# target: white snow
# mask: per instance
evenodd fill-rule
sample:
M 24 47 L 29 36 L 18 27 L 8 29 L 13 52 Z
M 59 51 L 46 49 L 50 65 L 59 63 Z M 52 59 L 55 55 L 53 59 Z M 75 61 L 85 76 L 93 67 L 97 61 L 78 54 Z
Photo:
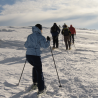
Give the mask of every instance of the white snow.
M 50 49 L 50 48 L 45 49 L 41 49 L 42 51 L 41 57 L 42 57 L 43 70 L 45 81 L 45 83 L 47 87 L 47 95 L 40 97 L 43 98 L 98 98 L 98 32 L 97 30 L 77 29 L 76 28 L 77 35 L 76 33 L 75 40 L 75 45 L 76 46 L 72 45 L 72 50 L 68 51 L 65 51 L 65 46 L 63 41 L 62 40 L 62 36 L 60 33 L 59 38 L 59 50 L 57 50 L 53 51 L 53 54 L 58 72 L 60 80 L 62 87 L 59 87 L 60 84 L 59 84 L 57 75 Z M 1 28 L 0 26 L 0 98 L 37 98 L 36 95 L 37 90 L 29 92 L 27 91 L 28 87 L 32 84 L 32 67 L 27 61 L 20 83 L 18 87 L 17 85 L 19 81 L 22 70 L 26 59 L 25 56 L 26 49 L 24 47 L 24 42 L 25 42 L 28 35 L 32 33 L 32 31 L 31 27 L 7 27 L 2 26 Z M 45 37 L 50 36 L 51 38 L 50 29 L 50 28 L 43 28 L 43 34 Z M 51 41 L 51 47 L 52 45 L 52 39 Z

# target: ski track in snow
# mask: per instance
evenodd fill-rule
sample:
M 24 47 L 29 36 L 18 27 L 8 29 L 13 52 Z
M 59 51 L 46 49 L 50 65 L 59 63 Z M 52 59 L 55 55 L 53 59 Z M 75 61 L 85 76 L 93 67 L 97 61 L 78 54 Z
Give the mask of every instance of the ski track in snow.
M 45 49 L 41 49 L 42 51 L 42 55 L 41 53 L 42 58 L 43 70 L 45 81 L 45 83 L 47 87 L 47 95 L 40 97 L 43 98 L 98 98 L 98 47 L 98 31 L 94 30 L 86 30 L 76 29 L 77 34 L 75 37 L 75 45 L 76 46 L 72 45 L 72 49 L 68 51 L 65 50 L 65 47 L 61 33 L 59 36 L 59 49 L 54 50 L 52 51 L 59 76 L 62 87 L 59 87 L 59 84 L 57 75 L 56 70 L 54 64 L 53 58 L 51 53 L 50 48 Z M 26 88 L 30 87 L 32 83 L 32 66 L 28 63 L 27 62 L 19 86 L 17 86 L 25 61 L 25 54 L 26 50 L 24 47 L 24 42 L 25 42 L 28 35 L 32 33 L 32 31 L 31 27 L 0 27 L 0 98 L 38 98 L 36 97 L 37 93 L 37 90 L 29 92 Z M 45 37 L 50 36 L 51 38 L 50 29 L 50 28 L 43 28 L 43 34 Z M 52 45 L 52 38 L 51 40 L 51 47 Z

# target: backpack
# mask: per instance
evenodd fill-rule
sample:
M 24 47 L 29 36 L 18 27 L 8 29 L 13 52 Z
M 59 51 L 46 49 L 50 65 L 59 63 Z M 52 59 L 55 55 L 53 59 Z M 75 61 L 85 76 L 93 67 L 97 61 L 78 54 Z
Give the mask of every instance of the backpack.
M 51 29 L 51 32 L 57 32 L 57 26 L 53 26 Z
M 64 28 L 62 32 L 63 35 L 66 36 L 70 35 L 70 32 L 68 28 Z

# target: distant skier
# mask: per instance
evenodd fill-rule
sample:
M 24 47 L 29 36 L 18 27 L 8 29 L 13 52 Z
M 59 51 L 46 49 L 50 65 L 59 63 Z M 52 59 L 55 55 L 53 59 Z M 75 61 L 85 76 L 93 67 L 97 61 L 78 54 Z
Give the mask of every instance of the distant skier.
M 51 33 L 53 38 L 53 50 L 54 48 L 58 48 L 59 44 L 58 42 L 58 38 L 60 31 L 60 30 L 56 23 L 54 23 L 50 30 Z M 56 44 L 56 47 L 55 46 Z
M 50 37 L 47 36 L 47 42 L 44 36 L 42 36 L 42 25 L 38 24 L 37 24 L 33 27 L 32 28 L 32 32 L 34 32 L 27 37 L 27 41 L 24 43 L 26 44 L 24 44 L 27 49 L 26 54 L 26 58 L 29 63 L 33 66 L 32 71 L 32 80 L 33 82 L 32 89 L 36 89 L 38 85 L 38 94 L 43 93 L 45 90 L 46 86 L 45 86 L 43 74 L 42 69 L 42 65 L 40 53 L 40 49 L 41 47 L 46 48 L 50 46 Z
M 64 25 L 61 27 L 64 28 L 65 24 L 67 26 L 65 22 Z
M 64 37 L 65 44 L 66 48 L 66 50 L 68 50 L 68 46 L 70 51 L 71 47 L 71 44 L 70 39 L 71 33 L 68 28 L 67 25 L 64 25 L 62 31 L 63 32 L 61 32 Z
M 70 25 L 69 29 L 71 33 L 72 41 L 74 45 L 74 33 L 76 36 L 76 31 L 74 27 L 71 25 Z
M 59 27 L 60 28 L 61 28 L 60 24 Z

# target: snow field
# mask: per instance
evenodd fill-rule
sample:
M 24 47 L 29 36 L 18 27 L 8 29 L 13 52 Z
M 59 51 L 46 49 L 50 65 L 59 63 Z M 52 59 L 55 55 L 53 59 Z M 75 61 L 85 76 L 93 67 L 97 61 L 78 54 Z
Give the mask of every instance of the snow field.
M 54 50 L 53 53 L 60 80 L 62 86 L 60 89 L 57 74 L 55 68 L 53 59 L 51 53 L 50 48 L 45 49 L 41 49 L 42 51 L 41 58 L 42 56 L 43 71 L 44 75 L 45 83 L 47 87 L 47 95 L 40 97 L 43 98 L 98 98 L 98 65 L 97 67 L 98 61 L 98 31 L 92 30 L 86 30 L 76 29 L 77 34 L 75 37 L 75 45 L 76 46 L 72 45 L 72 49 L 68 51 L 65 50 L 65 47 L 61 33 L 59 36 L 59 49 Z M 23 75 L 21 79 L 19 87 L 15 85 L 19 82 L 19 80 L 25 61 L 25 55 L 26 49 L 24 48 L 24 44 L 28 35 L 32 33 L 32 31 L 31 27 L 0 27 L 0 93 L 0 98 L 36 98 L 36 92 L 38 91 L 33 91 L 29 92 L 25 89 L 29 87 L 32 83 L 32 67 L 27 61 L 24 71 Z M 50 29 L 50 28 L 43 28 L 43 34 L 45 37 L 50 36 L 51 38 Z M 51 40 L 51 47 L 52 45 L 52 38 Z

